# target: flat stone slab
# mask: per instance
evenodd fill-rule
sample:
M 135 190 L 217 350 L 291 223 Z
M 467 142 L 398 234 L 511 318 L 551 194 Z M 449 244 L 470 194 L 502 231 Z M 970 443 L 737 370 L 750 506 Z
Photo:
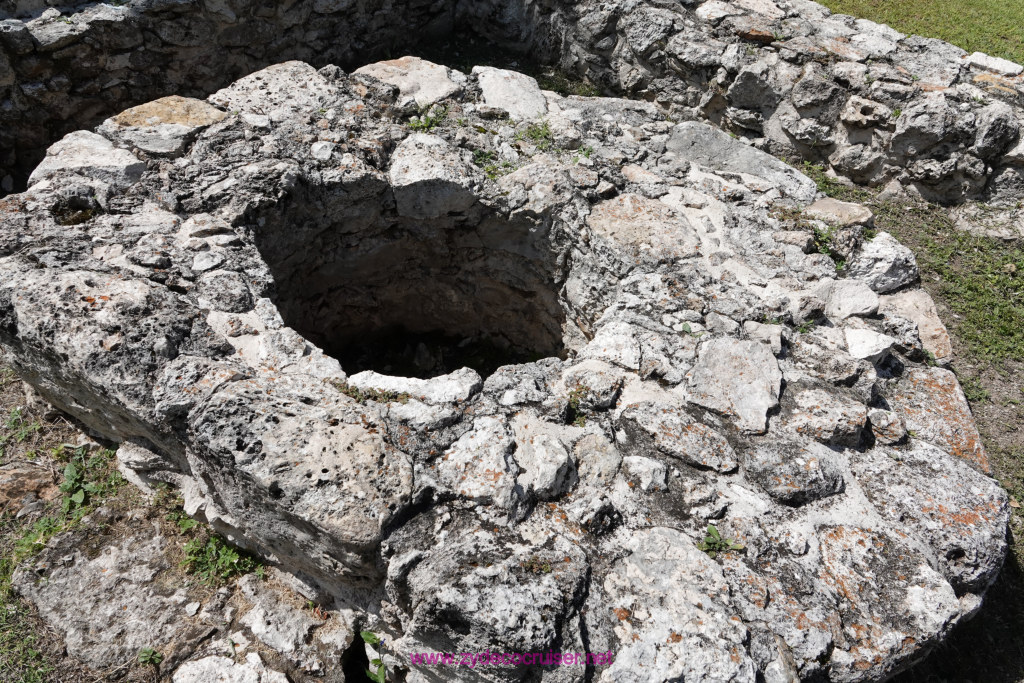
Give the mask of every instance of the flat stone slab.
M 466 83 L 465 75 L 447 68 L 416 57 L 403 57 L 360 67 L 352 73 L 367 75 L 398 87 L 401 94 L 400 104 L 412 102 L 421 109 L 426 109 L 437 102 L 458 93 Z

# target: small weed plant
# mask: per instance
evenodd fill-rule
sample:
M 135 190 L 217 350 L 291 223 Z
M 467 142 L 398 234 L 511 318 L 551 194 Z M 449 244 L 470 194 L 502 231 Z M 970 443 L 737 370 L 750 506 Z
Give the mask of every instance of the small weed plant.
M 412 117 L 408 123 L 409 128 L 414 131 L 421 132 L 428 132 L 442 125 L 447 118 L 448 112 L 448 106 L 439 107 L 435 106 L 426 111 L 421 112 L 419 115 Z
M 552 568 L 549 562 L 544 561 L 535 555 L 531 555 L 529 558 L 521 562 L 520 566 L 528 572 L 535 574 L 546 574 L 552 572 Z
M 568 396 L 566 422 L 575 426 L 580 427 L 586 426 L 587 421 L 587 417 L 585 412 L 581 406 L 583 400 L 590 391 L 589 387 L 582 383 L 576 385 L 570 392 Z
M 720 553 L 739 551 L 743 550 L 744 546 L 731 539 L 722 537 L 720 533 L 715 526 L 709 524 L 706 533 L 705 538 L 698 544 L 698 548 L 713 559 Z
M 64 470 L 64 480 L 59 487 L 62 493 L 61 508 L 64 515 L 76 521 L 87 513 L 93 500 L 101 499 L 114 494 L 126 482 L 121 474 L 111 466 L 114 455 L 113 451 L 103 450 L 90 457 L 85 448 L 80 448 L 75 450 Z
M 152 647 L 141 648 L 138 654 L 138 662 L 142 665 L 158 666 L 163 659 L 163 655 Z
M 496 152 L 485 150 L 475 150 L 473 157 L 473 163 L 483 170 L 488 179 L 495 180 L 515 170 L 515 165 L 508 161 L 500 161 Z
M 264 572 L 264 567 L 259 561 L 250 555 L 233 547 L 220 537 L 209 532 L 187 542 L 184 547 L 185 558 L 182 565 L 186 571 L 195 575 L 205 584 L 212 586 L 222 585 L 235 578 L 252 572 L 262 579 Z
M 530 123 L 524 130 L 520 131 L 516 134 L 516 140 L 527 141 L 531 143 L 542 151 L 548 151 L 555 148 L 554 136 L 547 121 L 537 123 Z
M 380 658 L 376 658 L 369 663 L 371 668 L 366 670 L 366 674 L 368 678 L 376 683 L 386 683 L 386 668 L 383 662 Z M 364 643 L 373 646 L 383 646 L 383 640 L 372 631 L 362 630 L 360 635 Z

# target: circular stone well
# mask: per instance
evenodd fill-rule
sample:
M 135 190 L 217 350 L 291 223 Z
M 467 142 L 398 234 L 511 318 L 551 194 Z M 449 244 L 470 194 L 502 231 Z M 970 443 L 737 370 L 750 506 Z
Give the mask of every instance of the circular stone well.
M 46 399 L 120 446 L 118 457 L 140 486 L 166 481 L 180 488 L 188 511 L 300 578 L 312 593 L 356 610 L 364 628 L 387 636 L 389 676 L 397 680 L 876 681 L 912 664 L 978 608 L 1006 555 L 1007 496 L 993 480 L 964 395 L 951 371 L 927 362 L 929 352 L 942 359 L 942 330 L 926 314 L 913 255 L 886 233 L 874 234 L 866 208 L 820 198 L 812 180 L 766 154 L 702 123 L 675 123 L 649 102 L 555 95 L 521 74 L 482 67 L 467 75 L 413 59 L 352 75 L 290 61 L 253 74 L 201 101 L 158 101 L 57 142 L 32 176 L 29 189 L 0 203 L 0 344 L 7 360 Z M 500 357 L 473 367 L 442 367 L 426 341 L 418 378 L 354 367 L 363 349 L 409 338 L 414 362 L 422 339 L 444 335 L 443 358 L 465 343 L 488 343 Z M 482 652 L 613 652 L 613 664 L 578 667 L 410 668 L 410 652 Z M 832 230 L 845 268 L 813 249 L 813 228 Z M 420 117 L 402 104 L 419 96 Z

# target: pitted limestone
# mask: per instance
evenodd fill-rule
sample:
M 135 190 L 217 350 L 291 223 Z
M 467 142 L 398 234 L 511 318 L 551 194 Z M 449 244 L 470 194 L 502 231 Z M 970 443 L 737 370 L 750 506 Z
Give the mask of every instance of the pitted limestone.
M 479 77 L 436 102 L 450 114 L 427 134 L 410 131 L 402 88 L 373 78 L 290 62 L 248 76 L 192 108 L 207 115 L 171 155 L 130 156 L 131 137 L 110 126 L 56 145 L 44 179 L 0 206 L 0 343 L 11 363 L 44 398 L 122 446 L 121 459 L 139 480 L 179 484 L 187 512 L 300 577 L 313 594 L 336 597 L 394 648 L 384 661 L 396 680 L 414 651 L 615 651 L 615 665 L 594 673 L 598 680 L 881 680 L 918 658 L 975 608 L 1006 554 L 1007 495 L 984 473 L 984 452 L 954 375 L 925 365 L 916 325 L 877 302 L 877 292 L 914 292 L 916 268 L 891 236 L 852 242 L 849 269 L 787 237 L 775 210 L 817 198 L 814 182 L 757 149 L 698 123 L 674 124 L 648 103 L 542 94 L 551 141 L 541 146 L 526 133 L 537 121 L 498 120 L 478 99 Z M 258 599 L 245 617 L 258 637 L 284 650 L 310 635 L 310 616 Z M 204 656 L 179 668 L 176 680 L 220 675 L 272 681 L 277 674 L 256 661 L 232 662 Z M 675 22 L 623 26 L 632 44 L 654 56 Z M 522 680 L 526 669 L 443 670 L 446 680 Z M 80 622 L 61 619 L 45 588 L 27 580 L 25 592 L 60 629 Z M 62 166 L 62 152 L 84 138 L 105 155 Z M 372 359 L 390 345 L 399 348 L 374 370 L 353 374 L 352 347 Z M 699 549 L 711 523 L 744 550 Z M 810 83 L 800 88 L 803 106 L 827 106 L 830 93 Z M 583 680 L 587 672 L 563 667 L 536 672 L 545 681 Z M 424 377 L 401 377 L 383 368 L 407 357 Z M 504 82 L 525 103 L 538 93 L 522 78 Z M 438 671 L 419 666 L 414 675 L 433 681 Z M 879 51 L 878 43 L 851 43 L 851 50 Z M 913 534 L 894 533 L 895 519 L 913 527 Z M 517 169 L 482 168 L 502 158 Z M 446 367 L 454 357 L 480 369 Z M 845 626 L 868 636 L 853 642 Z

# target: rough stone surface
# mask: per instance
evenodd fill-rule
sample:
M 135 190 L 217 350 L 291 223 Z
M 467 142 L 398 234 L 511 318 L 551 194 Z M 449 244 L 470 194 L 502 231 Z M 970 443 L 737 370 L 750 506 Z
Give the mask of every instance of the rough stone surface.
M 145 164 L 130 152 L 116 147 L 106 138 L 88 131 L 78 131 L 68 135 L 49 149 L 46 158 L 33 172 L 29 179 L 30 185 L 47 180 L 62 173 L 70 172 L 109 185 L 120 187 L 128 185 L 138 180 L 146 168 Z
M 491 67 L 474 67 L 473 74 L 477 78 L 484 104 L 495 109 L 501 110 L 514 120 L 527 120 L 539 118 L 547 112 L 547 103 L 535 79 L 520 73 Z
M 142 648 L 158 646 L 168 653 L 182 641 L 196 640 L 204 635 L 202 626 L 186 618 L 185 607 L 187 591 L 182 587 L 163 586 L 153 580 L 170 566 L 163 552 L 164 537 L 158 535 L 127 539 L 122 544 L 109 546 L 97 557 L 89 558 L 85 548 L 76 548 L 74 533 L 58 538 L 56 544 L 66 553 L 50 552 L 47 556 L 52 561 L 22 568 L 12 581 L 19 592 L 33 602 L 44 618 L 61 627 L 69 653 L 94 668 L 112 667 L 134 658 Z
M 917 325 L 924 348 L 933 354 L 937 361 L 944 362 L 951 360 L 953 350 L 947 330 L 939 317 L 935 304 L 930 295 L 922 289 L 902 291 L 898 293 L 880 297 L 880 310 L 885 314 L 895 317 L 901 317 L 911 320 Z
M 26 507 L 35 504 L 42 500 L 52 500 L 57 494 L 57 488 L 54 483 L 53 476 L 46 468 L 32 464 L 8 465 L 0 468 L 0 512 L 18 515 Z
M 172 683 L 207 683 L 216 681 L 218 683 L 287 683 L 287 677 L 282 673 L 267 669 L 258 654 L 250 653 L 241 661 L 223 656 L 212 656 L 188 662 L 175 671 Z
M 421 111 L 438 102 L 459 92 L 466 83 L 466 77 L 461 73 L 416 57 L 403 57 L 403 58 L 370 64 L 356 70 L 353 74 L 366 75 L 398 87 L 400 92 L 399 106 L 405 108 L 412 102 Z
M 916 260 L 912 252 L 887 233 L 880 232 L 871 240 L 866 242 L 862 251 L 848 264 L 847 273 L 850 277 L 863 280 L 876 292 L 885 293 L 893 291 L 916 281 L 919 276 Z
M 869 294 L 911 286 L 917 271 L 891 236 L 855 245 L 841 279 L 832 260 L 782 238 L 778 211 L 818 199 L 813 181 L 707 125 L 670 122 L 654 103 L 545 94 L 550 145 L 526 136 L 528 121 L 497 121 L 473 83 L 439 102 L 450 114 L 427 134 L 410 130 L 400 87 L 291 61 L 248 76 L 207 99 L 224 117 L 184 137 L 176 158 L 147 154 L 138 178 L 83 175 L 80 166 L 50 166 L 49 176 L 0 206 L 0 342 L 12 365 L 42 398 L 121 446 L 118 458 L 142 482 L 171 482 L 190 513 L 295 576 L 309 594 L 350 608 L 360 626 L 386 636 L 388 675 L 423 680 L 799 680 L 875 681 L 912 664 L 975 610 L 1006 554 L 1007 496 L 984 472 L 985 453 L 954 374 L 925 365 L 917 326 L 878 309 Z M 17 585 L 50 621 L 68 625 L 68 642 L 103 639 L 115 659 L 207 612 L 193 598 L 125 579 L 69 618 L 56 598 L 90 582 L 108 586 L 103 567 L 116 563 L 120 575 L 150 577 L 153 536 L 91 558 L 72 548 L 68 565 L 19 569 Z M 301 658 L 310 646 L 347 648 L 354 628 L 333 635 L 300 605 L 250 585 L 240 614 L 250 638 Z M 481 652 L 615 652 L 606 668 L 409 668 L 413 652 Z M 592 13 L 587 35 L 599 40 L 621 25 L 624 50 L 699 55 L 677 36 L 690 14 L 646 7 L 648 15 L 614 25 L 614 12 Z M 222 650 L 199 654 L 175 675 L 272 680 L 281 667 L 220 660 Z M 881 53 L 905 39 L 884 32 L 871 41 L 837 41 L 847 60 Z M 839 97 L 815 80 L 800 87 L 801 107 L 840 107 Z M 712 556 L 698 549 L 710 523 L 745 548 Z M 130 154 L 127 137 L 86 136 L 110 158 Z M 726 22 L 772 4 L 749 1 L 740 14 L 721 15 L 722 39 L 754 27 Z M 122 592 L 145 628 L 127 629 L 112 613 Z M 745 65 L 770 93 L 780 93 L 775 70 Z M 830 292 L 852 291 L 867 300 L 847 312 Z M 164 32 L 178 42 L 197 42 L 204 29 L 177 34 L 171 21 Z M 422 378 L 385 370 L 407 356 Z M 488 173 L 480 159 L 507 159 L 510 168 Z
M 1011 206 L 1024 197 L 1020 162 L 1006 152 L 1019 138 L 1024 112 L 1024 77 L 1018 64 L 978 53 L 971 54 L 941 41 L 902 34 L 886 26 L 837 14 L 809 0 L 744 0 L 671 3 L 631 0 L 533 3 L 523 0 L 506 3 L 449 0 L 405 6 L 398 12 L 386 0 L 296 0 L 268 6 L 252 0 L 191 2 L 142 0 L 49 8 L 34 0 L 7 0 L 0 9 L 0 101 L 5 102 L 0 129 L 0 181 L 10 188 L 20 184 L 50 143 L 69 131 L 92 125 L 128 106 L 171 94 L 201 98 L 235 80 L 271 64 L 296 59 L 322 66 L 335 65 L 397 85 L 403 94 L 396 106 L 425 106 L 456 87 L 480 87 L 492 113 L 527 119 L 544 114 L 545 103 L 536 86 L 503 91 L 509 73 L 483 69 L 477 85 L 465 85 L 460 76 L 409 57 L 368 68 L 364 66 L 397 46 L 427 45 L 472 33 L 495 45 L 511 46 L 531 60 L 558 67 L 603 89 L 654 102 L 677 121 L 709 121 L 756 147 L 780 156 L 805 158 L 860 183 L 882 186 L 894 180 L 912 194 L 952 204 L 974 197 Z

